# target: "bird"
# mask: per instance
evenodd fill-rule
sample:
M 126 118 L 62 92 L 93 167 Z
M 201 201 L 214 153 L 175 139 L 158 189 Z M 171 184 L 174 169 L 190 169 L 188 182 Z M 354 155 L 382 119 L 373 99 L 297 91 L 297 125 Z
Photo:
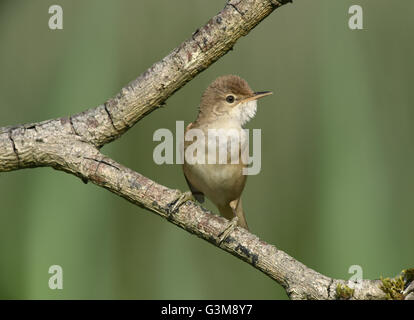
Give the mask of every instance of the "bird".
M 242 204 L 241 195 L 245 186 L 247 176 L 242 169 L 248 166 L 242 158 L 242 153 L 248 151 L 249 137 L 243 129 L 245 124 L 255 116 L 257 108 L 257 100 L 273 93 L 269 91 L 254 92 L 245 80 L 235 75 L 225 75 L 219 77 L 208 86 L 202 95 L 197 119 L 186 127 L 184 145 L 184 161 L 182 167 L 184 175 L 189 187 L 190 191 L 183 194 L 174 206 L 174 210 L 184 202 L 193 198 L 203 204 L 205 196 L 212 201 L 222 215 L 236 225 L 249 230 Z M 233 147 L 227 141 L 239 143 L 238 148 Z M 220 159 L 220 151 L 226 151 L 224 159 Z M 190 137 L 199 137 L 195 141 Z M 211 137 L 210 132 L 216 133 Z M 213 139 L 216 144 L 211 144 Z

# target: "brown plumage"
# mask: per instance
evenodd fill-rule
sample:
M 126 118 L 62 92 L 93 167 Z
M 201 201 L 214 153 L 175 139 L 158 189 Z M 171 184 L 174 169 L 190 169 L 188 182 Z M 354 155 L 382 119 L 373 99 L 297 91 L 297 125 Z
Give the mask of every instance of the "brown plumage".
M 247 176 L 243 174 L 243 168 L 247 167 L 241 160 L 241 154 L 248 144 L 248 139 L 243 130 L 243 125 L 256 114 L 256 99 L 272 93 L 266 92 L 256 93 L 252 91 L 246 81 L 236 75 L 226 75 L 218 78 L 208 87 L 202 95 L 198 117 L 195 121 L 187 126 L 186 135 L 193 129 L 200 129 L 205 138 L 192 141 L 185 141 L 184 150 L 192 156 L 197 157 L 198 150 L 205 150 L 204 163 L 194 163 L 185 156 L 184 158 L 183 171 L 191 191 L 198 201 L 203 202 L 205 195 L 217 206 L 221 214 L 229 220 L 237 216 L 239 226 L 248 229 L 241 201 L 241 194 L 244 188 Z M 216 163 L 208 163 L 208 134 L 210 129 L 221 130 L 216 149 L 216 156 L 209 154 Z M 220 142 L 221 137 L 234 138 L 239 136 L 239 150 L 232 150 L 229 144 Z M 220 147 L 227 151 L 227 163 L 219 163 L 219 153 Z M 238 163 L 231 163 L 232 157 L 238 159 Z

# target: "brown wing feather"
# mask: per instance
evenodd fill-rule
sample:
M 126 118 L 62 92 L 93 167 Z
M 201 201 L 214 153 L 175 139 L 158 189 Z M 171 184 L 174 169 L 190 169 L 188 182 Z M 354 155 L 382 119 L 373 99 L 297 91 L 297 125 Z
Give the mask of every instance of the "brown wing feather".
M 203 203 L 204 203 L 205 199 L 204 198 L 204 194 L 200 191 L 197 190 L 189 181 L 185 175 L 185 173 L 184 172 L 184 176 L 191 191 L 194 197 L 198 202 Z
M 205 199 L 204 198 L 204 194 L 200 191 L 195 188 L 190 182 L 185 174 L 185 172 L 183 169 L 184 176 L 189 187 L 194 197 L 198 202 L 203 203 L 204 203 Z M 188 130 L 192 128 L 193 124 L 194 123 L 189 123 L 185 130 L 185 132 L 186 134 Z

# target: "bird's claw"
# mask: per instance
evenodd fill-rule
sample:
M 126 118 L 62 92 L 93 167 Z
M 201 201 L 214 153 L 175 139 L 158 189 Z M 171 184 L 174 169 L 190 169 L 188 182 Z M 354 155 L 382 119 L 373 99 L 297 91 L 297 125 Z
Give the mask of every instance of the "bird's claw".
M 184 204 L 185 202 L 190 200 L 194 200 L 194 198 L 192 192 L 188 191 L 183 193 L 179 197 L 170 204 L 170 208 L 169 212 L 168 212 L 170 216 L 178 210 L 180 206 Z
M 238 217 L 236 216 L 229 221 L 225 228 L 219 235 L 219 245 L 221 245 L 231 233 L 235 228 L 238 224 Z

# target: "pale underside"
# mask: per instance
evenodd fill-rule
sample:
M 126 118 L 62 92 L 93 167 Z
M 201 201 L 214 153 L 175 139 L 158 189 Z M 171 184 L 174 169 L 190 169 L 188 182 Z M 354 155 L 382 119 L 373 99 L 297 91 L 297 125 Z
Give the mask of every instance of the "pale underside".
M 194 150 L 191 154 L 185 153 L 183 170 L 190 188 L 197 200 L 203 202 L 203 194 L 207 196 L 220 210 L 228 219 L 234 216 L 232 211 L 228 209 L 231 202 L 240 198 L 245 185 L 247 176 L 243 174 L 243 170 L 246 166 L 246 161 L 240 156 L 248 151 L 248 136 L 242 126 L 255 115 L 257 105 L 256 101 L 250 101 L 236 106 L 229 114 L 222 116 L 213 122 L 201 125 L 197 128 L 202 130 L 205 138 L 192 141 L 185 141 L 184 146 L 187 151 Z M 203 163 L 198 162 L 193 159 L 187 162 L 188 156 L 200 159 L 198 151 L 203 150 L 201 158 Z M 186 136 L 190 129 L 194 129 L 191 124 L 187 127 Z M 209 130 L 216 130 L 215 135 L 209 134 Z M 236 204 L 232 204 L 233 210 Z M 223 160 L 222 154 L 226 155 Z

